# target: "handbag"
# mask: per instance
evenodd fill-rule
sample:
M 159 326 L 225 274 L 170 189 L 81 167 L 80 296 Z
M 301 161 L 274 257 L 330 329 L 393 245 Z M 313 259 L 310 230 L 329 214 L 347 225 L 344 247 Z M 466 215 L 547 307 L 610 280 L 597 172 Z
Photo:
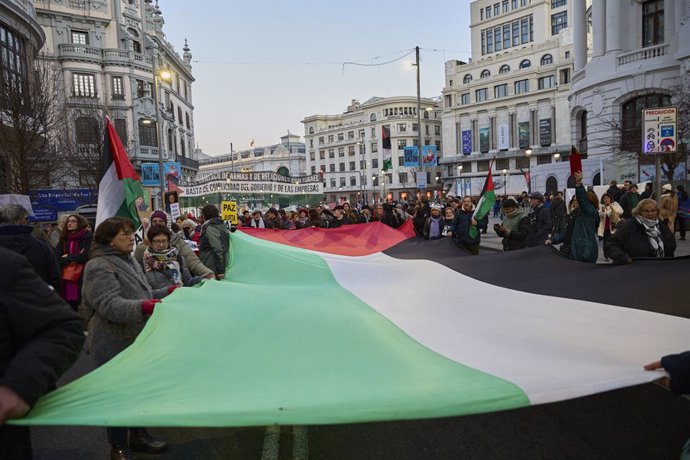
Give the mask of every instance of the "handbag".
M 72 262 L 62 268 L 62 274 L 61 276 L 62 280 L 67 281 L 73 282 L 77 283 L 82 275 L 83 269 L 83 265 L 76 262 Z

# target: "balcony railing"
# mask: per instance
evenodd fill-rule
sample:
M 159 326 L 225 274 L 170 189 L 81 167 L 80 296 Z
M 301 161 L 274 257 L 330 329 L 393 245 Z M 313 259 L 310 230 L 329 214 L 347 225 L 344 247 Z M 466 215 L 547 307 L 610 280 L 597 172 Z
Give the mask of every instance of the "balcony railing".
M 622 54 L 617 57 L 617 64 L 620 66 L 624 65 L 656 58 L 664 56 L 669 53 L 670 45 L 668 44 L 657 45 L 643 48 L 635 51 Z
M 70 58 L 80 60 L 89 60 L 98 62 L 102 62 L 102 50 L 103 49 L 86 45 L 74 44 L 59 44 L 58 46 L 60 58 Z
M 140 54 L 130 50 L 118 49 L 103 49 L 87 45 L 75 44 L 58 44 L 59 57 L 64 58 L 80 60 L 86 59 L 99 62 L 106 61 L 106 63 L 132 63 L 149 67 L 153 66 L 153 58 Z
M 185 167 L 190 169 L 197 170 L 199 169 L 199 162 L 196 160 L 186 157 L 180 155 L 176 158 L 181 164 L 182 167 Z

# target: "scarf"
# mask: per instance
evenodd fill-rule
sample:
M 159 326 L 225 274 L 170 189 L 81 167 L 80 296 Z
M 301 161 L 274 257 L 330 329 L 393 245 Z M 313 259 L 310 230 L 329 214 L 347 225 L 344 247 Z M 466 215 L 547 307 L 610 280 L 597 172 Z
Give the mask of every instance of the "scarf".
M 441 224 L 445 221 L 443 217 L 439 216 L 438 218 L 430 217 L 430 223 L 429 238 L 434 239 L 441 237 Z
M 651 220 L 637 215 L 636 221 L 642 225 L 649 241 L 650 247 L 654 253 L 654 257 L 664 257 L 664 245 L 659 227 L 659 219 Z
M 252 218 L 250 222 L 250 227 L 259 228 L 265 228 L 265 225 L 263 220 L 261 217 L 257 222 L 256 220 Z
M 143 255 L 144 269 L 145 272 L 154 271 L 168 271 L 175 285 L 176 284 L 182 284 L 182 278 L 180 264 L 177 259 L 178 255 L 178 251 L 176 247 L 171 247 L 160 252 L 151 247 L 147 247 Z

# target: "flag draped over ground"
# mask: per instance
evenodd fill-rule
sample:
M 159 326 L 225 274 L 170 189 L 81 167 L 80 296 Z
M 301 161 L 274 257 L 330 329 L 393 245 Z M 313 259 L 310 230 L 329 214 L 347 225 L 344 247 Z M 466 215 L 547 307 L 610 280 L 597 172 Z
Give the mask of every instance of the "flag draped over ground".
M 386 126 L 382 126 L 382 138 L 383 160 L 383 164 L 382 171 L 387 171 L 392 169 L 392 148 L 391 143 L 390 128 Z
M 99 183 L 97 216 L 96 217 L 96 227 L 107 218 L 115 216 L 126 217 L 134 221 L 135 228 L 140 225 L 136 204 L 136 199 L 144 196 L 144 191 L 139 177 L 132 165 L 117 133 L 109 118 L 106 118 L 104 140 L 104 148 L 101 159 L 101 177 Z
M 473 215 L 473 218 L 477 221 L 485 218 L 493 207 L 496 201 L 496 197 L 495 195 L 491 169 L 492 169 L 493 161 L 492 161 L 478 202 Z M 478 229 L 476 225 L 471 225 L 469 232 L 471 237 L 475 239 L 478 234 Z
M 447 239 L 432 241 L 392 236 L 382 224 L 360 224 L 338 229 L 271 231 L 232 234 L 232 258 L 224 282 L 212 281 L 199 288 L 179 289 L 163 301 L 133 345 L 102 367 L 42 398 L 27 417 L 12 424 L 66 424 L 108 426 L 239 426 L 285 424 L 322 424 L 438 417 L 495 411 L 572 398 L 650 381 L 662 374 L 644 371 L 641 365 L 686 348 L 690 320 L 673 315 L 687 314 L 682 284 L 673 281 L 690 267 L 690 260 L 655 261 L 653 269 L 640 262 L 622 268 L 572 262 L 544 247 L 469 257 Z M 363 256 L 348 256 L 353 247 L 369 245 Z M 647 289 L 664 279 L 665 290 Z M 638 276 L 647 283 L 627 283 Z M 317 244 L 328 250 L 307 250 Z

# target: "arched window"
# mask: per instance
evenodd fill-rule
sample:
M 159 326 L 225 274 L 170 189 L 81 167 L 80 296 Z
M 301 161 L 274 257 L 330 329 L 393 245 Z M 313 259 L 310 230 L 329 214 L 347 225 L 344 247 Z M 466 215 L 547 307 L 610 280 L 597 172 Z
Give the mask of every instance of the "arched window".
M 567 188 L 575 188 L 576 184 L 576 180 L 574 176 L 570 175 L 567 180 Z
M 128 28 L 127 30 L 130 35 L 132 39 L 132 51 L 133 51 L 137 53 L 141 53 L 142 51 L 141 47 L 141 43 L 139 40 L 139 34 L 137 30 L 133 28 Z
M 504 74 L 510 72 L 510 66 L 506 64 L 505 64 L 501 66 L 499 70 L 499 74 Z
M 377 120 L 377 118 L 375 114 L 371 114 L 370 119 L 371 122 L 373 122 Z
M 558 181 L 556 177 L 554 176 L 549 176 L 546 180 L 545 189 L 546 187 L 546 192 L 553 194 L 555 194 L 558 190 Z
M 553 63 L 553 59 L 551 54 L 545 54 L 541 59 L 541 64 L 542 66 L 551 64 Z
M 524 59 L 524 60 L 520 62 L 519 67 L 521 69 L 527 68 L 531 67 L 531 61 L 528 59 Z
M 491 72 L 487 69 L 486 69 L 482 71 L 480 75 L 480 78 L 487 78 L 491 76 Z
M 278 168 L 277 173 L 278 174 L 282 176 L 288 177 L 289 175 L 289 171 L 287 167 L 283 166 L 282 166 Z
M 596 186 L 597 185 L 602 185 L 601 182 L 601 174 L 598 172 L 594 175 L 592 185 Z
M 314 127 L 310 127 L 309 130 L 309 134 L 314 134 Z
M 465 84 L 469 84 L 472 80 L 472 75 L 470 74 L 466 74 L 463 79 L 463 83 Z
M 671 105 L 671 99 L 669 95 L 653 93 L 640 96 L 630 100 L 623 104 L 622 111 L 622 135 L 621 146 L 623 150 L 631 152 L 640 152 L 639 137 L 642 127 L 642 111 L 646 109 L 664 107 Z
M 428 119 L 429 119 L 429 111 L 425 110 L 421 111 L 423 112 L 423 118 Z

